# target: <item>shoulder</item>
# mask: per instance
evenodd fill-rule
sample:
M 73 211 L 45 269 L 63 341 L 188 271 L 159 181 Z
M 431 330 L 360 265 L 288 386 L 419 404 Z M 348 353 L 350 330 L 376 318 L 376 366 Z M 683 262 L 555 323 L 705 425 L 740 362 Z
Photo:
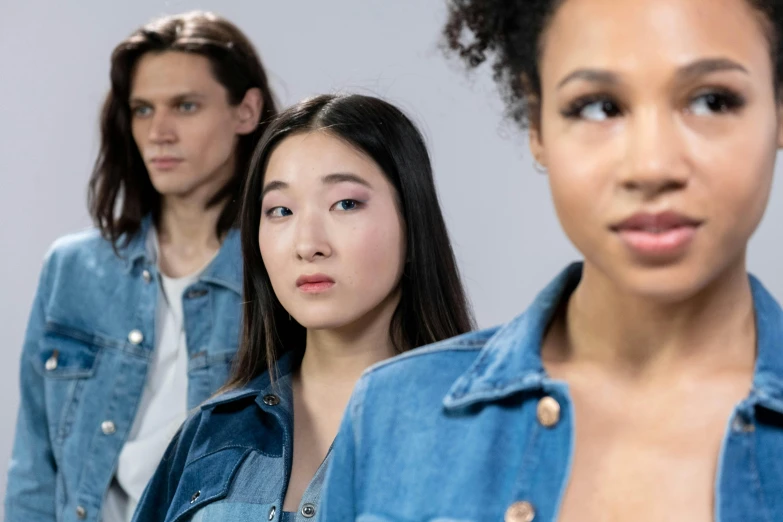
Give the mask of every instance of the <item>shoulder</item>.
M 383 408 L 394 408 L 398 407 L 418 409 L 439 408 L 443 399 L 455 382 L 472 367 L 486 345 L 498 331 L 499 326 L 468 333 L 436 343 L 418 348 L 376 364 L 365 371 L 355 387 L 351 408 L 361 408 L 368 403 L 383 402 Z M 399 390 L 415 387 L 415 392 L 400 398 Z M 394 405 L 384 403 L 392 397 L 397 397 Z
M 103 237 L 98 229 L 92 227 L 59 237 L 50 246 L 45 255 L 45 262 L 48 267 L 71 267 L 80 265 L 90 266 L 99 261 L 104 261 L 109 257 L 117 257 L 110 242 Z
M 408 378 L 412 375 L 425 374 L 435 371 L 439 373 L 455 373 L 460 374 L 467 370 L 490 339 L 496 334 L 500 327 L 493 327 L 488 329 L 478 330 L 415 349 L 373 365 L 364 372 L 363 379 L 375 382 L 382 382 L 399 378 Z

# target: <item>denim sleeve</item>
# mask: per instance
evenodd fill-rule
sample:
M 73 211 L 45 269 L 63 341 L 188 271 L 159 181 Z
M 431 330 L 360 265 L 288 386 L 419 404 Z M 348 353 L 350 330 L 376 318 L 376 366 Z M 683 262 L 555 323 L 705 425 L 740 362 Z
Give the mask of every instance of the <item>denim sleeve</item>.
M 200 413 L 188 419 L 173 438 L 166 450 L 152 478 L 148 483 L 136 508 L 132 522 L 163 522 L 168 520 L 169 510 L 175 494 L 187 460 L 200 419 Z
M 364 376 L 356 386 L 350 400 L 333 446 L 332 454 L 322 496 L 319 522 L 354 521 L 358 511 L 356 484 L 362 481 L 358 476 L 357 456 L 360 440 L 361 413 L 366 381 Z
M 17 416 L 14 442 L 9 469 L 5 502 L 5 522 L 54 522 L 56 518 L 55 489 L 57 468 L 53 453 L 46 410 L 44 380 L 37 359 L 45 327 L 45 305 L 48 293 L 47 276 L 51 262 L 46 262 L 42 270 L 25 334 L 20 364 L 20 404 Z

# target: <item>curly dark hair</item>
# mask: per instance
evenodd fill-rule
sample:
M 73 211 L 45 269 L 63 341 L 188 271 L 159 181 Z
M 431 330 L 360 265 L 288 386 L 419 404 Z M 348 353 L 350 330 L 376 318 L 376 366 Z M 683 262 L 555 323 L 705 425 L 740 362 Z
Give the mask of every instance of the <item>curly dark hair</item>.
M 540 108 L 537 102 L 541 97 L 541 87 L 538 64 L 542 48 L 542 36 L 558 8 L 563 4 L 564 0 L 449 0 L 449 16 L 443 32 L 447 49 L 458 54 L 470 70 L 477 67 L 492 57 L 493 76 L 499 87 L 507 107 L 508 115 L 524 128 L 537 124 Z M 780 101 L 783 90 L 783 0 L 746 0 L 762 16 L 769 41 L 775 72 L 776 93 Z

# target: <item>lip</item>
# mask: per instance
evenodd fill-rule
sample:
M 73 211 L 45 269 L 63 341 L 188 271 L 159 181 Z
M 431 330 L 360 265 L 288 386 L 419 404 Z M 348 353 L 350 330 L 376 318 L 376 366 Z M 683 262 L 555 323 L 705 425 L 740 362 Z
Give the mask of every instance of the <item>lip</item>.
M 161 156 L 159 157 L 155 157 L 150 159 L 150 163 L 158 169 L 163 170 L 169 170 L 174 168 L 180 164 L 184 159 L 170 156 Z
M 698 229 L 704 222 L 673 211 L 657 213 L 639 212 L 609 228 L 616 233 L 625 246 L 634 254 L 644 260 L 663 262 L 670 261 L 684 254 L 692 242 Z
M 311 275 L 303 275 L 296 279 L 296 285 L 298 289 L 306 293 L 318 293 L 323 292 L 331 288 L 335 285 L 335 281 L 331 278 L 323 274 L 313 274 Z

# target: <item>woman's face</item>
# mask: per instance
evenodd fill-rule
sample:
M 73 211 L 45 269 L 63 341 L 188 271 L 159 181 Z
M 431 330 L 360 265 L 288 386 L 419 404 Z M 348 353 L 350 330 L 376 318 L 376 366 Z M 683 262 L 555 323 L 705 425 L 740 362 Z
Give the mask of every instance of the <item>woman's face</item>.
M 259 235 L 260 251 L 275 294 L 290 315 L 307 329 L 340 329 L 381 315 L 390 317 L 398 301 L 398 289 L 406 255 L 404 225 L 396 200 L 396 191 L 375 162 L 352 146 L 325 131 L 320 130 L 290 136 L 283 140 L 271 154 L 265 174 Z
M 776 152 L 781 142 L 781 110 L 775 96 L 774 75 L 769 44 L 760 15 L 744 0 L 566 0 L 555 14 L 545 38 L 540 65 L 542 94 L 540 127 L 531 132 L 531 143 L 535 157 L 547 167 L 556 210 L 566 233 L 586 258 L 586 267 L 597 270 L 620 287 L 637 294 L 664 300 L 675 300 L 691 296 L 733 267 L 744 266 L 746 245 L 762 217 L 769 196 Z

